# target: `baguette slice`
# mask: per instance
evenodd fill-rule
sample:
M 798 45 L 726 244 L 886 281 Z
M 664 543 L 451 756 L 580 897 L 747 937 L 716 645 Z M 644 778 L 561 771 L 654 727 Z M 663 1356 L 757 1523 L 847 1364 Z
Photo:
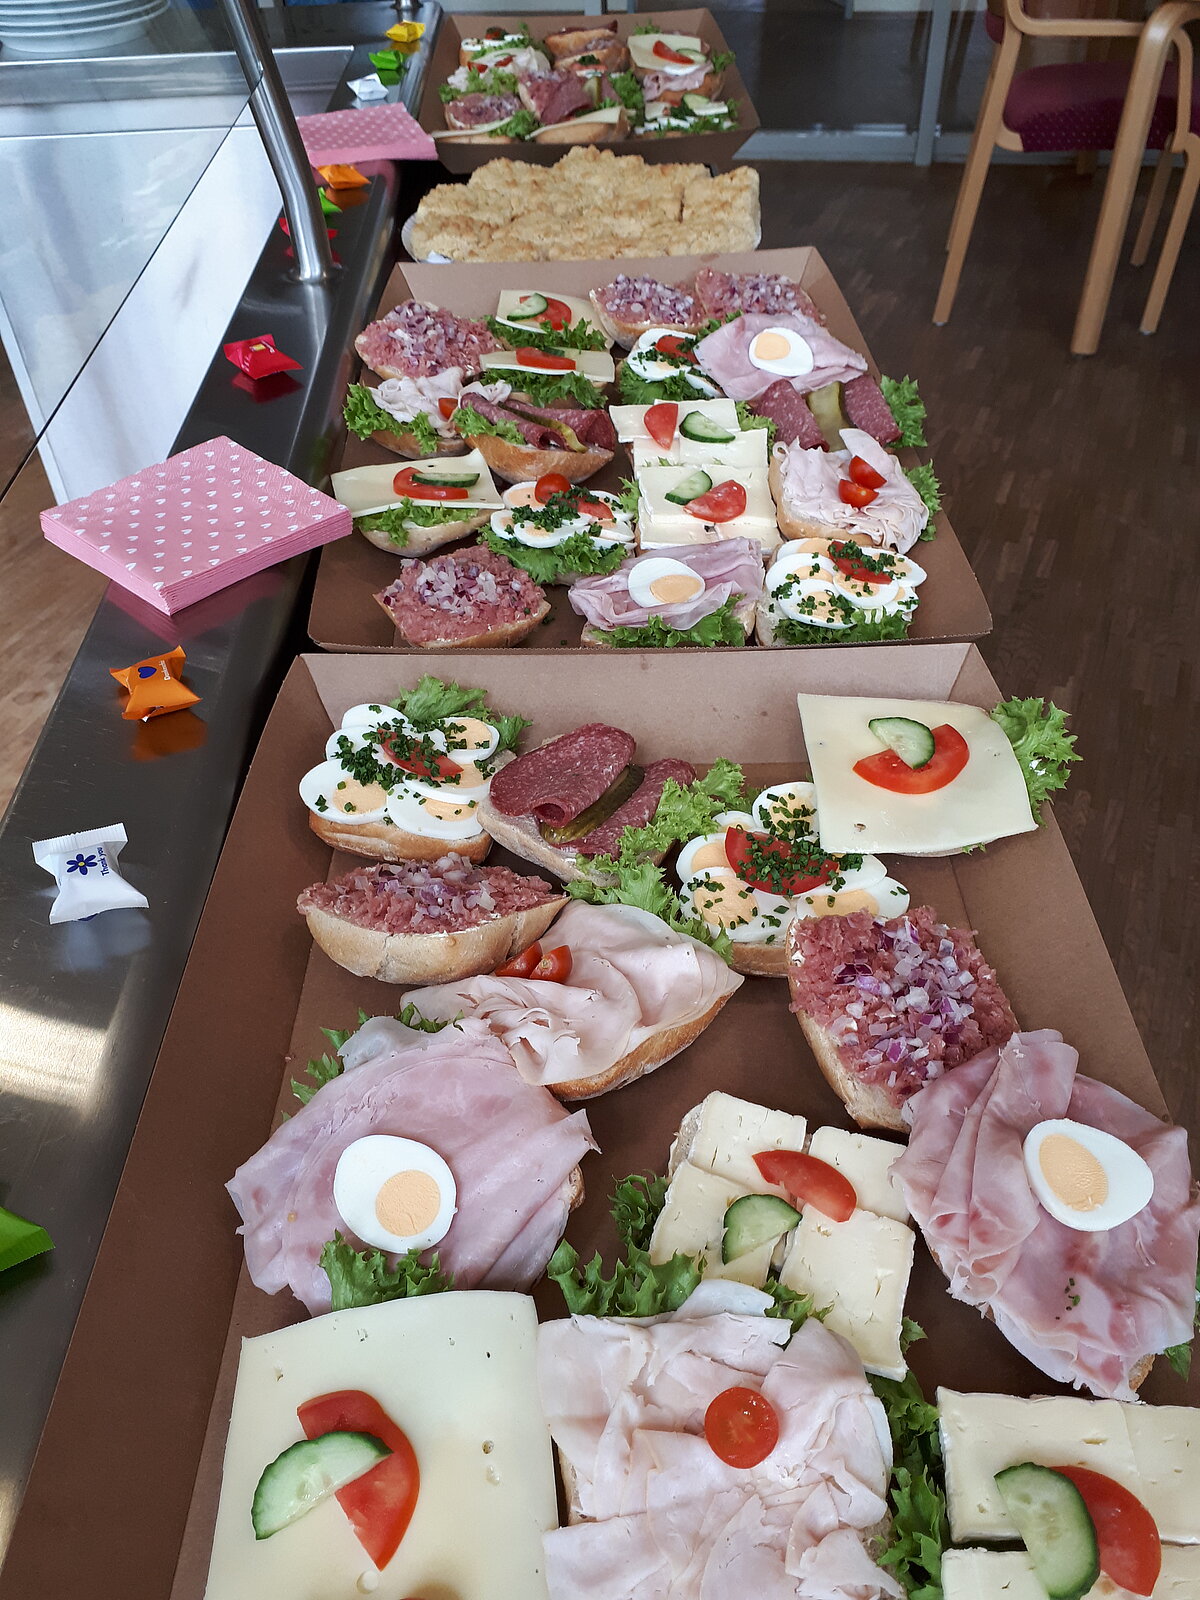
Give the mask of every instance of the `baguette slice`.
M 549 1089 L 560 1100 L 572 1102 L 591 1099 L 633 1082 L 664 1064 L 690 1046 L 714 1020 L 728 999 L 727 995 L 717 1000 L 703 1015 L 691 1021 L 659 1030 L 621 1058 L 606 1071 L 589 1077 L 550 1084 Z
M 630 64 L 628 48 L 619 40 L 610 35 L 604 43 L 594 42 L 571 54 L 557 57 L 554 64 L 556 70 L 567 70 L 586 74 L 602 70 L 611 74 L 627 70 Z
M 488 508 L 461 518 L 427 527 L 406 528 L 407 538 L 403 545 L 398 545 L 381 529 L 358 529 L 364 539 L 377 548 L 393 555 L 409 557 L 423 555 L 469 536 L 488 522 L 492 513 Z
M 409 860 L 438 860 L 450 850 L 477 864 L 486 859 L 492 839 L 486 831 L 469 840 L 450 841 L 412 833 L 398 826 L 383 822 L 353 825 L 309 812 L 310 827 L 317 836 L 334 848 L 352 854 L 389 862 Z
M 323 909 L 304 913 L 314 941 L 337 964 L 356 975 L 390 983 L 417 984 L 444 983 L 487 972 L 523 950 L 540 937 L 567 901 L 561 896 L 525 911 L 513 913 L 462 931 L 430 934 L 389 934 L 362 927 Z
M 694 334 L 703 323 L 703 314 L 699 314 L 694 322 L 682 323 L 656 317 L 646 318 L 636 321 L 628 321 L 614 318 L 603 305 L 596 290 L 590 290 L 589 295 L 596 324 L 616 343 L 624 349 L 630 350 L 640 337 L 652 328 L 659 328 L 686 336 Z M 703 398 L 697 390 L 697 398 Z
M 546 36 L 541 40 L 541 46 L 550 51 L 557 66 L 562 58 L 575 56 L 605 47 L 617 42 L 616 21 L 609 22 L 598 21 L 579 27 L 570 27 Z
M 571 483 L 583 482 L 613 460 L 613 451 L 592 447 L 579 451 L 552 448 L 540 449 L 527 444 L 515 445 L 510 441 L 491 434 L 467 436 L 466 444 L 481 453 L 494 475 L 509 483 L 518 483 L 534 480 L 550 472 L 560 473 Z
M 681 105 L 685 93 L 699 94 L 709 100 L 716 101 L 719 97 L 719 92 L 725 74 L 709 70 L 705 75 L 699 87 L 694 87 L 686 90 L 663 87 L 655 97 L 657 101 L 669 105 Z
M 580 863 L 584 860 L 571 845 L 555 846 L 542 837 L 537 822 L 532 816 L 510 817 L 496 811 L 488 797 L 480 801 L 477 810 L 478 820 L 490 838 L 514 855 L 544 868 L 566 884 L 591 876 Z
M 595 112 L 582 114 L 578 117 L 554 124 L 545 125 L 534 132 L 533 140 L 540 144 L 591 145 L 614 142 L 627 136 L 629 128 L 628 114 L 623 108 L 617 108 L 617 114 L 610 116 Z
M 813 538 L 834 539 L 856 538 L 865 549 L 874 549 L 874 542 L 867 537 L 848 533 L 844 527 L 823 521 L 819 518 L 789 504 L 783 485 L 783 472 L 777 458 L 772 454 L 768 466 L 768 480 L 770 491 L 775 502 L 778 525 L 785 541 Z
M 489 628 L 464 638 L 444 639 L 435 638 L 421 641 L 420 649 L 440 650 L 512 647 L 520 643 L 537 628 L 550 609 L 550 602 L 544 598 L 541 605 L 524 618 Z M 384 592 L 374 594 L 374 598 L 392 622 L 404 642 L 409 643 L 403 629 L 385 600 Z
M 419 442 L 415 433 L 403 431 L 402 425 L 398 425 L 398 431 L 379 430 L 369 436 L 372 441 L 388 451 L 412 460 L 431 459 L 425 449 Z M 465 453 L 466 446 L 462 439 L 440 440 L 434 453 L 435 457 L 450 457 Z

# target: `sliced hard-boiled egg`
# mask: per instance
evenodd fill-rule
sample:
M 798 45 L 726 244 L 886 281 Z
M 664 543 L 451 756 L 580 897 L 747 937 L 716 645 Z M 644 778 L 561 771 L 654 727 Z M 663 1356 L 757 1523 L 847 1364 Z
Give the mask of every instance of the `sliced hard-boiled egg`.
M 495 727 L 481 718 L 465 715 L 456 715 L 445 720 L 442 731 L 447 752 L 462 764 L 464 756 L 470 756 L 475 762 L 488 759 L 495 751 L 499 743 L 499 732 Z M 462 781 L 467 781 L 465 773 Z
M 1055 1219 L 1073 1229 L 1091 1232 L 1107 1231 L 1129 1220 L 1150 1203 L 1154 1188 L 1154 1176 L 1148 1164 L 1131 1146 L 1108 1132 L 1068 1119 L 1050 1119 L 1034 1126 L 1024 1140 L 1023 1149 L 1026 1172 L 1036 1198 Z
M 875 856 L 866 855 L 858 867 L 839 869 L 834 878 L 841 878 L 839 886 L 821 885 L 798 898 L 797 905 L 801 916 L 847 915 L 865 909 L 873 916 L 891 917 L 900 915 L 907 909 L 909 902 L 908 890 L 889 877 L 884 863 Z
M 502 491 L 501 496 L 504 505 L 510 508 L 529 506 L 537 506 L 539 503 L 536 496 L 537 480 L 529 480 L 511 485 Z
M 841 586 L 833 577 L 825 576 L 800 578 L 790 573 L 790 582 L 768 587 L 773 601 L 783 616 L 835 631 L 845 629 L 853 625 L 853 618 L 846 615 L 844 609 L 845 597 Z
M 796 781 L 767 787 L 756 797 L 751 808 L 757 827 L 769 829 L 786 828 L 800 822 L 804 823 L 807 830 L 814 833 L 817 829 L 816 790 L 812 782 Z
M 703 872 L 728 870 L 730 866 L 725 847 L 725 832 L 708 833 L 691 839 L 680 849 L 676 863 L 676 871 L 681 882 Z
M 344 730 L 375 727 L 382 722 L 407 726 L 407 719 L 398 711 L 392 707 L 379 702 L 372 702 L 352 706 L 343 716 L 340 727 Z
M 719 396 L 719 390 L 702 375 L 692 363 L 681 366 L 664 358 L 656 348 L 659 339 L 680 337 L 677 329 L 659 327 L 649 329 L 638 338 L 626 358 L 626 363 L 634 374 L 648 382 L 661 382 L 682 373 L 701 396 L 712 398 Z
M 733 942 L 743 943 L 780 943 L 794 914 L 791 902 L 779 896 L 753 888 L 741 881 L 732 870 L 727 867 L 696 872 L 681 885 L 680 898 L 686 912 L 714 927 L 724 928 Z
M 784 327 L 776 327 L 763 330 L 752 337 L 746 353 L 752 365 L 762 370 L 789 377 L 803 376 L 814 370 L 815 360 L 811 346 L 799 333 Z
M 389 794 L 379 783 L 362 784 L 347 771 L 338 760 L 327 760 L 306 772 L 299 785 L 300 798 L 312 813 L 352 824 L 363 824 L 381 821 L 387 813 Z
M 752 830 L 759 826 L 757 819 L 749 811 L 735 810 L 731 810 L 718 813 L 713 817 L 714 826 L 724 829 L 735 827 Z
M 349 1144 L 339 1157 L 333 1179 L 333 1204 L 349 1231 L 371 1247 L 394 1253 L 425 1249 L 440 1242 L 448 1232 L 456 1212 L 456 1185 L 452 1171 L 441 1155 L 424 1143 L 397 1136 L 377 1134 L 363 1137 Z
M 484 790 L 463 791 L 455 785 L 434 786 L 414 782 L 401 784 L 388 796 L 387 815 L 395 825 L 417 835 L 453 842 L 460 842 L 476 838 L 484 831 L 478 820 L 478 809 Z
M 648 609 L 691 601 L 703 593 L 705 588 L 704 580 L 689 567 L 680 561 L 664 557 L 649 557 L 636 562 L 628 572 L 628 585 L 631 598 L 635 603 Z
M 586 533 L 592 525 L 591 519 L 583 516 L 568 517 L 555 527 L 548 529 L 540 527 L 529 519 L 515 518 L 511 510 L 493 513 L 491 524 L 493 531 L 502 537 L 510 538 L 531 548 L 546 549 L 553 548 L 563 543 L 574 534 L 582 532 Z
M 352 751 L 363 748 L 372 742 L 370 735 L 372 730 L 365 726 L 335 729 L 326 742 L 325 753 L 327 758 L 336 758 L 341 752 L 344 741 Z

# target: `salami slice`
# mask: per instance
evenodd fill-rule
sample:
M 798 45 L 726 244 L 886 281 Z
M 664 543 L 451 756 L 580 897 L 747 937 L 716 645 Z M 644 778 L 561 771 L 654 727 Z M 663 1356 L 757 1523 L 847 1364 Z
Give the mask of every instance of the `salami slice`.
M 495 809 L 505 816 L 531 816 L 552 827 L 564 827 L 602 795 L 633 759 L 637 743 L 628 733 L 605 724 L 587 724 L 523 755 L 500 769 L 492 779 L 489 798 Z M 640 788 L 627 804 L 637 800 Z
M 869 434 L 882 444 L 886 445 L 899 438 L 901 431 L 876 380 L 867 373 L 843 384 L 843 403 L 845 412 L 853 426 Z
M 673 779 L 682 786 L 690 784 L 696 777 L 695 768 L 685 761 L 668 758 L 651 763 L 645 769 L 643 782 L 631 797 L 607 820 L 577 843 L 578 853 L 585 856 L 616 853 L 623 829 L 628 826 L 642 827 L 654 817 L 666 781 Z
M 754 404 L 754 410 L 776 424 L 776 442 L 780 444 L 797 444 L 803 449 L 824 448 L 826 443 L 822 430 L 804 398 L 794 387 L 790 380 L 783 378 L 772 384 Z
M 617 442 L 616 431 L 607 411 L 603 409 L 577 409 L 558 407 L 544 407 L 513 402 L 510 409 L 517 410 L 523 415 L 549 424 L 562 423 L 571 428 L 581 443 L 601 449 L 615 450 Z

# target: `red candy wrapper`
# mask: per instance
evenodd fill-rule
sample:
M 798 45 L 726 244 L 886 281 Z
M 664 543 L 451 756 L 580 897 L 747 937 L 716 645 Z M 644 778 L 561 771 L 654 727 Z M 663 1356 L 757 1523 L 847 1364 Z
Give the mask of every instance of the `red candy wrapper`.
M 302 364 L 276 349 L 272 335 L 265 334 L 255 337 L 232 342 L 223 346 L 223 353 L 229 361 L 252 379 L 259 379 L 282 372 L 300 369 Z
M 128 691 L 129 698 L 122 712 L 123 719 L 142 721 L 199 703 L 201 697 L 181 682 L 181 676 L 186 655 L 180 646 L 170 652 L 146 659 L 123 669 L 110 669 L 111 676 Z

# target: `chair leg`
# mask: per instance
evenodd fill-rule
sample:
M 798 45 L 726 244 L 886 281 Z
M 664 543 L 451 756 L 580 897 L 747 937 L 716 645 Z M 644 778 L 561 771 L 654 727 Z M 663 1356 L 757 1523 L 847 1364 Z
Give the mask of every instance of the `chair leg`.
M 1130 259 L 1132 266 L 1142 266 L 1147 259 L 1169 184 L 1175 152 L 1168 143 L 1160 155 Z
M 1183 240 L 1200 185 L 1200 141 L 1193 134 L 1185 151 L 1186 164 L 1140 326 L 1141 333 L 1148 334 L 1156 332 Z

